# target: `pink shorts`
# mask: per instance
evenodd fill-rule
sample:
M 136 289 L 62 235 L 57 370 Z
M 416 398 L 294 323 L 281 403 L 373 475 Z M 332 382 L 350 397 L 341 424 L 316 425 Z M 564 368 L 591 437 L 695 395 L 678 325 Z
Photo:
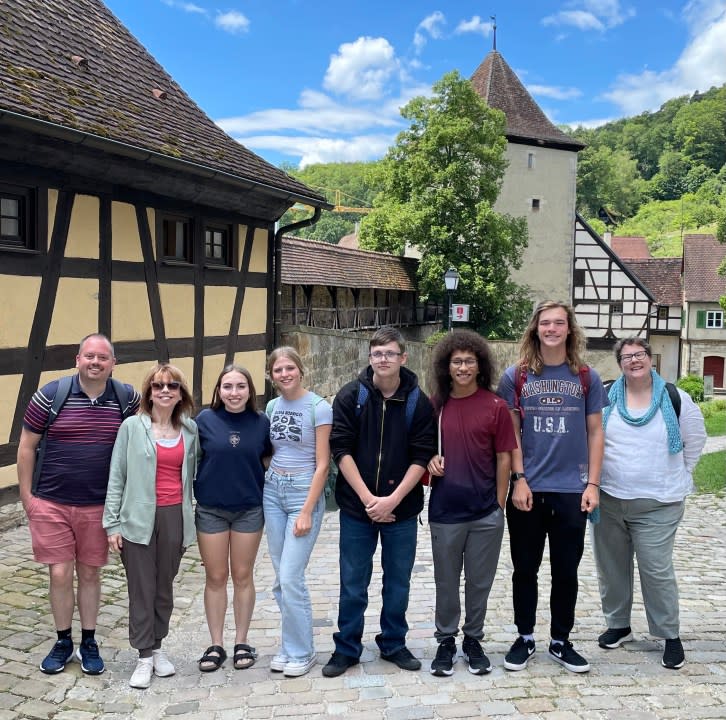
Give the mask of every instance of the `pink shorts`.
M 76 560 L 88 566 L 97 567 L 105 566 L 108 560 L 108 546 L 107 535 L 102 525 L 103 505 L 84 506 L 64 505 L 33 496 L 28 509 L 28 517 L 34 555 L 36 562 L 47 564 L 63 563 Z

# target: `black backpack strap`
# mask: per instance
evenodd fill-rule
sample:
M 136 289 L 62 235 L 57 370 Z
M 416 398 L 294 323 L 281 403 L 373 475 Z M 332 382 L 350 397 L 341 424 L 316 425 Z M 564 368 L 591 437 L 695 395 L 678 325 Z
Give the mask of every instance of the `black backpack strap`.
M 681 403 L 681 398 L 677 388 L 673 383 L 666 382 L 666 388 L 677 418 L 680 419 Z
M 112 386 L 122 415 L 122 419 L 126 419 L 130 415 L 129 410 L 132 397 L 125 384 L 114 378 L 111 378 Z

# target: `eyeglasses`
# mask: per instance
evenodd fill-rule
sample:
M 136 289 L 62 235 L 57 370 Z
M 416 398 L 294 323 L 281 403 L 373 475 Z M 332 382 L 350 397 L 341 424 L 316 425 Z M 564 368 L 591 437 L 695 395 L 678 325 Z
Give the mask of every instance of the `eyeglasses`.
M 478 362 L 477 358 L 466 357 L 468 358 L 457 358 L 450 361 L 450 364 L 455 367 L 459 368 L 463 365 L 467 367 L 472 367 L 476 366 Z
M 150 383 L 152 389 L 159 391 L 167 388 L 172 391 L 175 391 L 179 389 L 182 383 L 176 381 L 166 382 L 160 382 L 154 381 Z
M 642 360 L 647 356 L 647 352 L 644 350 L 642 350 L 637 352 L 629 354 L 624 354 L 619 357 L 619 361 L 622 363 L 629 363 L 634 360 Z
M 389 351 L 376 351 L 369 354 L 369 358 L 374 361 L 379 362 L 385 360 L 390 361 L 403 354 L 401 352 Z

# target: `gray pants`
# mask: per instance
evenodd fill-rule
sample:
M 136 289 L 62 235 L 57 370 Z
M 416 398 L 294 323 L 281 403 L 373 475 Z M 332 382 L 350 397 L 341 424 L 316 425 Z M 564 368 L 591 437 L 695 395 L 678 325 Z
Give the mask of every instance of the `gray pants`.
M 504 512 L 498 508 L 485 517 L 471 522 L 451 524 L 430 523 L 436 592 L 435 635 L 438 641 L 457 635 L 461 616 L 460 589 L 461 572 L 463 567 L 465 575 L 465 621 L 461 629 L 464 635 L 481 641 L 483 637 L 483 627 L 489 595 L 497 568 L 504 528 Z
M 650 499 L 619 500 L 602 491 L 600 501 L 601 518 L 599 523 L 592 526 L 593 547 L 597 568 L 603 611 L 608 628 L 624 628 L 630 626 L 634 583 L 634 555 L 637 559 L 642 592 L 650 634 L 657 637 L 669 639 L 679 637 L 679 603 L 677 583 L 672 558 L 675 535 L 684 513 L 685 502 L 663 503 Z

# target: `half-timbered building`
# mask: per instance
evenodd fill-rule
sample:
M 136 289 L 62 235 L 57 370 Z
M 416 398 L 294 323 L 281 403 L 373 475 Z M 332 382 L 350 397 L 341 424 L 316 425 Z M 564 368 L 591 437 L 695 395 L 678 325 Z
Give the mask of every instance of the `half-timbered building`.
M 14 462 L 24 409 L 35 388 L 73 368 L 79 338 L 100 330 L 115 342 L 119 378 L 136 384 L 155 360 L 171 360 L 186 372 L 198 403 L 208 402 L 216 375 L 224 364 L 233 360 L 249 367 L 259 388 L 264 388 L 264 359 L 273 335 L 275 246 L 281 238 L 274 224 L 296 201 L 321 209 L 328 206 L 324 198 L 238 144 L 218 128 L 99 0 L 16 0 L 0 3 L 0 288 L 0 387 L 4 400 L 0 414 L 0 489 L 15 483 Z

